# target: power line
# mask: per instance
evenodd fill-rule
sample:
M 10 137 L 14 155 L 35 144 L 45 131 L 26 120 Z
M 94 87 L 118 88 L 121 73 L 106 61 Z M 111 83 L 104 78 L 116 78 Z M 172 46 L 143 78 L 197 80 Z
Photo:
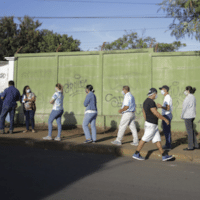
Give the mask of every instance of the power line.
M 130 2 L 111 2 L 107 1 L 109 2 L 103 1 L 75 1 L 61 0 L 39 0 L 42 1 L 55 1 L 59 2 L 58 1 L 62 2 L 73 3 L 94 3 L 109 4 L 125 4 L 140 5 L 159 5 L 155 3 L 142 3 L 134 2 L 136 3 Z
M 136 19 L 141 18 L 145 19 L 150 18 L 148 19 L 161 18 L 179 18 L 179 16 L 172 16 L 174 17 L 168 16 L 131 16 L 127 17 L 129 16 L 124 17 L 120 16 L 101 16 L 97 17 L 97 16 L 79 17 L 77 16 L 71 17 L 73 16 L 69 17 L 65 17 L 67 16 L 62 17 L 60 16 L 56 17 L 50 16 L 52 17 L 46 16 L 33 16 L 31 17 L 30 15 L 30 18 L 45 19 L 134 19 L 134 18 Z M 24 17 L 17 16 L 12 17 L 15 18 L 22 18 Z M 6 16 L 0 16 L 0 18 L 4 18 Z

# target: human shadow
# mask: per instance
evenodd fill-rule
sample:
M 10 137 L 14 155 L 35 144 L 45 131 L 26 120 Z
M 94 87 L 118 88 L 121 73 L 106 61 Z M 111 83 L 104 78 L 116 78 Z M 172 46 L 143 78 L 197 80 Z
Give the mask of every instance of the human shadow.
M 110 128 L 106 131 L 103 133 L 108 133 L 116 131 L 117 127 L 117 122 L 114 120 L 112 120 L 110 124 Z
M 74 112 L 69 112 L 71 113 L 66 112 L 63 114 L 64 120 L 62 127 L 63 130 L 69 130 L 76 129 L 77 127 L 77 121 L 75 117 Z

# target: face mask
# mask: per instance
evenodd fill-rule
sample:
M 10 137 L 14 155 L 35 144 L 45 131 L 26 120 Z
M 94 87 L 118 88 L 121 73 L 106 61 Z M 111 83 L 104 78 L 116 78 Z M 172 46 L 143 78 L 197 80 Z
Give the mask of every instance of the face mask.
M 164 95 L 165 93 L 165 91 L 163 90 L 161 90 L 161 94 Z
M 125 95 L 125 93 L 122 89 L 122 94 Z
M 158 99 L 156 98 L 158 97 L 156 93 L 155 99 Z
M 56 93 L 58 90 L 56 87 L 55 89 Z
M 26 91 L 27 93 L 31 93 L 29 92 L 32 90 L 28 89 Z
M 185 90 L 184 93 L 187 97 L 188 93 L 187 90 L 186 92 Z

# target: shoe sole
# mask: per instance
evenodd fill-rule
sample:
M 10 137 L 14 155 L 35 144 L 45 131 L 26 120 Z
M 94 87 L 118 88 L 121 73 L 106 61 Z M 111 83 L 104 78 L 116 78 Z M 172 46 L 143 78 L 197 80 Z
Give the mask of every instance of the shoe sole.
M 91 143 L 93 142 L 91 141 L 87 142 L 84 142 L 84 144 Z
M 133 156 L 131 157 L 137 160 L 144 161 L 146 159 L 141 159 Z
M 171 160 L 173 157 L 172 155 L 172 157 L 162 160 L 163 161 Z
M 120 146 L 123 144 L 118 144 L 111 142 L 112 144 Z
M 43 137 L 43 140 L 53 140 L 51 139 L 44 139 Z
M 138 146 L 140 144 L 129 144 L 133 146 Z

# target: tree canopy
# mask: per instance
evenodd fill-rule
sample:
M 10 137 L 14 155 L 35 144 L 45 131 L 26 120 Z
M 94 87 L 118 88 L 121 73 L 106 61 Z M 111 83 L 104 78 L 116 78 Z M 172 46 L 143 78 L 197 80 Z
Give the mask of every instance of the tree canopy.
M 4 17 L 0 19 L 0 60 L 3 60 L 7 55 L 8 57 L 13 56 L 18 51 L 21 53 L 28 53 L 51 52 L 56 52 L 57 49 L 59 52 L 68 51 L 80 51 L 80 40 L 74 40 L 72 36 L 69 37 L 67 34 L 61 35 L 48 30 L 39 30 L 42 24 L 38 20 L 34 21 L 34 19 L 28 16 L 24 16 L 23 18 L 18 18 L 20 23 L 16 24 L 13 17 Z
M 164 0 L 159 4 L 160 6 L 159 11 L 162 10 L 169 16 L 174 18 L 173 22 L 170 24 L 169 28 L 171 31 L 171 35 L 176 37 L 176 39 L 178 39 L 182 38 L 187 35 L 187 36 L 191 37 L 195 36 L 196 40 L 200 41 L 200 1 L 198 0 Z
M 185 47 L 187 45 L 184 43 L 179 42 L 181 41 L 176 41 L 172 43 L 158 43 L 155 38 L 149 37 L 139 37 L 137 33 L 138 32 L 134 32 L 128 33 L 126 32 L 123 36 L 114 41 L 110 43 L 109 42 L 104 45 L 103 49 L 106 50 L 124 50 L 131 49 L 150 48 L 154 48 L 154 51 L 159 52 L 172 52 L 177 50 L 181 47 Z

